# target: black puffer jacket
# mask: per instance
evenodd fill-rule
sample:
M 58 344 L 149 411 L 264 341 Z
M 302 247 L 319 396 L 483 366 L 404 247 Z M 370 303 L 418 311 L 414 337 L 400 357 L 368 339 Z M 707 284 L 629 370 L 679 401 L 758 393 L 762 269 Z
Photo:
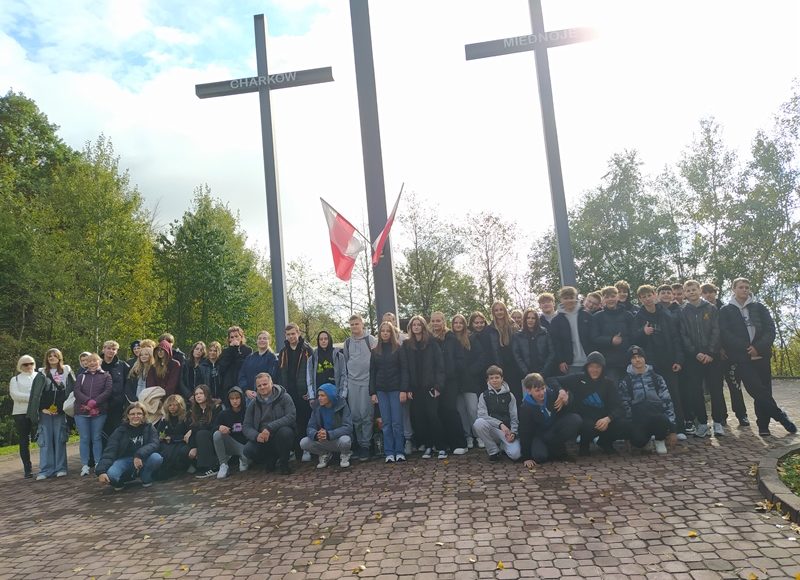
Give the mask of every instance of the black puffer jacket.
M 739 362 L 749 360 L 748 347 L 752 345 L 762 357 L 771 358 L 771 351 L 776 335 L 776 328 L 773 320 L 768 310 L 763 304 L 751 301 L 746 306 L 750 321 L 755 329 L 754 339 L 751 341 L 745 322 L 737 305 L 733 303 L 726 304 L 719 313 L 719 324 L 722 347 L 724 348 L 729 359 L 734 362 Z
M 426 394 L 432 387 L 442 393 L 445 388 L 445 376 L 444 361 L 441 349 L 435 344 L 432 338 L 423 343 L 415 343 L 415 338 L 411 337 L 404 341 L 402 346 L 405 369 L 403 376 L 405 383 L 403 390 L 413 392 L 415 396 Z
M 612 310 L 606 309 L 597 312 L 592 316 L 590 328 L 593 348 L 604 355 L 608 366 L 620 368 L 626 368 L 629 363 L 627 351 L 631 344 L 634 331 L 634 318 L 629 312 L 618 307 Z M 612 340 L 617 333 L 621 335 L 622 341 L 619 345 L 613 345 Z
M 485 389 L 486 381 L 486 370 L 485 357 L 482 343 L 475 334 L 469 336 L 470 350 L 464 347 L 452 331 L 449 331 L 444 345 L 445 353 L 445 358 L 450 360 L 453 367 L 453 374 L 446 377 L 447 387 L 451 388 L 451 383 L 459 393 L 474 393 L 479 395 Z
M 369 389 L 370 395 L 374 395 L 379 391 L 386 392 L 403 390 L 403 385 L 407 383 L 403 378 L 403 374 L 404 366 L 402 361 L 403 357 L 402 347 L 397 347 L 393 352 L 391 343 L 381 343 L 371 352 L 370 369 L 370 378 Z
M 679 329 L 676 318 L 660 304 L 656 304 L 656 311 L 650 314 L 645 307 L 640 308 L 635 315 L 635 325 L 634 342 L 643 348 L 648 355 L 651 363 L 660 368 L 667 368 L 675 364 L 683 365 L 684 360 L 683 351 L 681 347 Z M 644 329 L 647 322 L 655 331 L 649 335 L 645 334 Z
M 522 378 L 531 373 L 540 373 L 544 377 L 554 375 L 554 368 L 555 352 L 549 332 L 545 328 L 541 327 L 533 334 L 525 330 L 515 333 L 512 338 L 512 350 Z

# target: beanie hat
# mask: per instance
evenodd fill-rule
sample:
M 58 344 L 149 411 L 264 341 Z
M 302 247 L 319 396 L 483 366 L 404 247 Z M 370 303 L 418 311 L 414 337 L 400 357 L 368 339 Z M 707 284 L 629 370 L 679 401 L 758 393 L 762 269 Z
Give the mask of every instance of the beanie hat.
M 140 346 L 140 342 L 139 340 L 135 340 L 131 342 L 130 347 L 131 352 L 133 353 L 135 349 L 136 348 Z
M 646 355 L 644 350 L 640 346 L 632 345 L 627 352 L 629 360 L 636 355 L 640 356 L 646 359 Z
M 587 357 L 585 365 L 587 366 L 593 363 L 598 364 L 605 368 L 606 364 L 606 360 L 603 354 L 597 351 L 592 351 Z

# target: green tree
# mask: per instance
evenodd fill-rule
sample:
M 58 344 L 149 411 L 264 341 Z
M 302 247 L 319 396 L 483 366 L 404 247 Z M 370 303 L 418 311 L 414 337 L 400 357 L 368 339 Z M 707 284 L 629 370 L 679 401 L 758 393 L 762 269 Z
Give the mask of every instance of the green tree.
M 469 215 L 466 221 L 467 225 L 463 227 L 460 233 L 463 238 L 476 269 L 476 276 L 480 282 L 481 302 L 490 307 L 497 300 L 508 301 L 509 297 L 506 288 L 506 280 L 509 264 L 514 255 L 514 244 L 517 233 L 517 224 L 489 212 L 482 212 L 476 215 Z
M 550 228 L 543 234 L 537 237 L 532 243 L 528 256 L 528 275 L 527 280 L 530 294 L 537 295 L 544 292 L 553 292 L 560 287 L 560 272 L 556 239 L 554 230 Z
M 170 225 L 167 233 L 159 236 L 157 251 L 157 269 L 168 290 L 164 300 L 165 319 L 180 345 L 197 340 L 210 340 L 214 337 L 223 337 L 230 323 L 247 327 L 250 321 L 246 317 L 254 300 L 258 299 L 247 286 L 251 273 L 257 268 L 256 255 L 246 247 L 246 237 L 239 227 L 238 219 L 225 204 L 213 198 L 209 186 L 197 187 L 191 209 Z
M 661 206 L 658 199 L 646 186 L 646 181 L 641 172 L 641 163 L 635 150 L 613 155 L 609 163 L 609 170 L 600 186 L 586 195 L 572 214 L 570 220 L 579 285 L 583 290 L 612 284 L 619 279 L 626 279 L 634 289 L 640 284 L 657 282 L 674 273 L 664 247 L 676 237 L 673 222 Z

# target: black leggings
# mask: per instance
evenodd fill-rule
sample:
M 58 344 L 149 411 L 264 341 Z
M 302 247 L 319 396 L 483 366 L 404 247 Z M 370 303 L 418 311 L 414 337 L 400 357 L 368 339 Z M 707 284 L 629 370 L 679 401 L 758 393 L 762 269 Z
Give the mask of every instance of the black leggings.
M 13 415 L 13 417 L 19 441 L 19 454 L 23 464 L 25 472 L 31 472 L 30 444 L 33 431 L 33 424 L 27 416 L 23 414 Z

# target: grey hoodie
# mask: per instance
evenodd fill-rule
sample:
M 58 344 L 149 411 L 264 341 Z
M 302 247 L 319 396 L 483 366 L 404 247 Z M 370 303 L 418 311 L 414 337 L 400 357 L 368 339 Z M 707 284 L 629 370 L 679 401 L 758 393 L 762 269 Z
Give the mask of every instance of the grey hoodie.
M 481 394 L 478 402 L 477 413 L 477 417 L 482 418 L 496 428 L 500 428 L 501 421 L 491 416 L 489 413 L 485 397 L 487 393 L 491 396 L 498 395 L 510 394 L 510 390 L 508 385 L 504 380 L 498 392 L 487 384 L 487 391 Z M 508 409 L 510 417 L 510 430 L 517 435 L 519 426 L 516 399 L 512 394 L 509 398 Z M 490 391 L 493 393 L 488 393 Z

